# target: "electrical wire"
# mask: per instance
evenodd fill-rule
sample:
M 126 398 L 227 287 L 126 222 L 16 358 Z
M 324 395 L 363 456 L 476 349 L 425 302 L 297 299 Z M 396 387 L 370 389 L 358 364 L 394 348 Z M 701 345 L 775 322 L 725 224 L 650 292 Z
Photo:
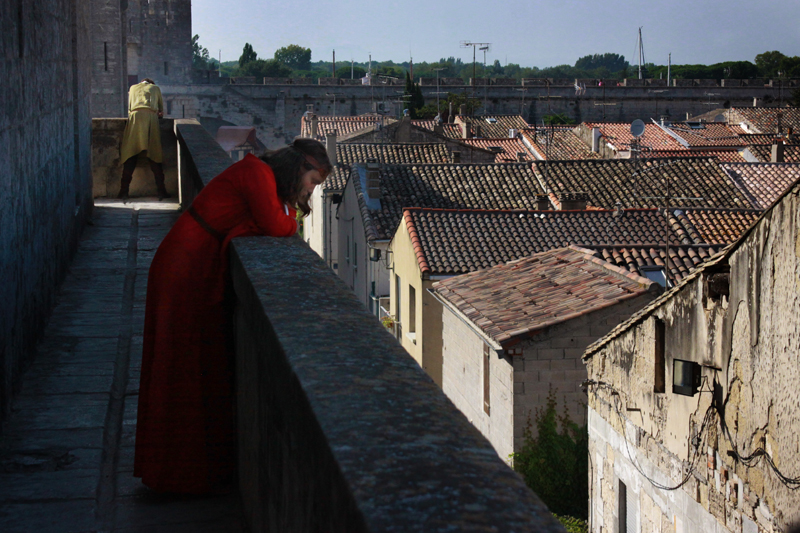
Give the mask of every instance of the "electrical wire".
M 720 415 L 722 421 L 722 415 L 714 401 L 707 409 L 700 427 L 697 433 L 692 439 L 692 446 L 695 452 L 690 462 L 690 468 L 679 484 L 670 487 L 657 482 L 648 476 L 639 465 L 637 459 L 631 452 L 628 443 L 625 420 L 620 412 L 619 405 L 621 401 L 620 392 L 611 385 L 601 381 L 587 380 L 586 384 L 608 389 L 614 398 L 614 408 L 621 423 L 625 445 L 628 455 L 637 471 L 655 487 L 663 490 L 670 491 L 678 489 L 687 483 L 696 467 L 702 445 L 705 440 L 703 436 L 706 429 L 715 412 Z M 758 447 L 751 453 L 745 456 L 740 453 L 723 421 L 723 434 L 733 450 L 729 454 L 747 467 L 754 467 L 762 457 L 781 482 L 792 491 L 800 488 L 800 478 L 791 478 L 780 471 L 775 464 L 770 454 L 762 447 Z

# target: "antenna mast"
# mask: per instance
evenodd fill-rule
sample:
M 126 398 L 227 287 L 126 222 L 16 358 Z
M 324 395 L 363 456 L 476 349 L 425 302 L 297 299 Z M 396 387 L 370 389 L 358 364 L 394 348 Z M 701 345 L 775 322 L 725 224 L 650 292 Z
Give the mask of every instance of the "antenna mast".
M 643 79 L 642 73 L 642 69 L 644 61 L 643 41 L 642 36 L 642 27 L 639 27 L 638 34 L 638 42 L 637 46 L 638 50 L 638 79 Z

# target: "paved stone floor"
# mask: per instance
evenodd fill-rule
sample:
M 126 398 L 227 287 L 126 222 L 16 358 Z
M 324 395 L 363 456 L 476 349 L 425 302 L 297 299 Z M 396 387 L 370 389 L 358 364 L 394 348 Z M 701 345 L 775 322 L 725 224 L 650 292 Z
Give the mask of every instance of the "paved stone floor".
M 242 516 L 239 495 L 219 497 L 168 497 L 152 493 L 132 476 L 135 430 L 147 272 L 155 250 L 178 216 L 177 204 L 142 200 L 124 204 L 113 199 L 95 203 L 93 223 L 85 228 L 78 252 L 60 291 L 58 302 L 27 372 L 0 441 L 0 532 L 200 532 L 242 532 Z

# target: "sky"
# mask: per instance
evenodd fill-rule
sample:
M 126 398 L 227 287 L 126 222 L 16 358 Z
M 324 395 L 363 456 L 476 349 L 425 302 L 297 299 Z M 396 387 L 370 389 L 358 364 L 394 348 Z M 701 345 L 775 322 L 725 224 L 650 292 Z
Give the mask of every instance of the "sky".
M 272 58 L 276 49 L 293 43 L 312 49 L 312 61 L 330 60 L 335 48 L 337 61 L 367 62 L 370 52 L 374 61 L 434 61 L 450 55 L 471 63 L 473 47 L 461 48 L 461 41 L 491 43 L 486 62 L 516 63 L 524 67 L 546 67 L 574 63 L 580 56 L 616 52 L 635 64 L 638 27 L 642 27 L 645 61 L 665 65 L 671 52 L 673 64 L 711 64 L 724 61 L 753 60 L 757 54 L 775 49 L 789 56 L 800 56 L 800 1 L 777 2 L 773 0 L 672 0 L 666 1 L 598 0 L 501 0 L 494 2 L 471 0 L 406 0 L 398 3 L 369 0 L 295 0 L 286 4 L 259 0 L 192 0 L 192 34 L 200 34 L 199 44 L 209 49 L 210 55 L 223 61 L 237 60 L 246 41 L 252 44 L 259 58 Z M 478 62 L 483 62 L 482 52 L 478 51 Z

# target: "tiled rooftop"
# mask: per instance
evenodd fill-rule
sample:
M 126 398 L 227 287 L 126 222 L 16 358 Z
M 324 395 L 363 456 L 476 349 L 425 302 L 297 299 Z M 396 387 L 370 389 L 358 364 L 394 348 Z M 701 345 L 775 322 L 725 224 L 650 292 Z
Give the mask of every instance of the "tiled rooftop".
M 657 266 L 664 267 L 666 255 L 666 246 L 657 247 L 651 246 L 644 247 L 626 246 L 608 246 L 606 247 L 586 247 L 594 250 L 595 256 L 619 267 L 635 273 L 639 272 L 639 267 L 645 266 Z M 681 280 L 699 266 L 721 250 L 723 246 L 693 245 L 669 246 L 669 279 L 673 284 Z
M 685 142 L 687 146 L 691 148 L 712 147 L 732 147 L 737 148 L 745 146 L 745 143 L 740 139 L 739 135 L 730 128 L 724 123 L 696 123 L 674 122 L 668 126 L 663 126 Z
M 497 343 L 502 344 L 517 338 L 529 336 L 542 329 L 603 308 L 617 302 L 645 294 L 653 284 L 645 278 L 631 274 L 593 256 L 589 251 L 573 247 L 568 247 L 548 251 L 485 270 L 448 279 L 433 285 L 435 291 Z
M 635 170 L 634 161 L 630 159 L 534 162 L 537 175 L 548 188 L 548 192 L 559 193 L 588 192 L 590 206 L 613 209 L 618 201 L 625 207 L 663 207 L 667 184 L 673 197 L 702 199 L 673 199 L 670 204 L 691 207 L 728 208 L 750 208 L 754 206 L 714 159 L 693 158 L 653 159 L 640 160 L 639 176 L 631 177 Z
M 467 139 L 463 140 L 465 144 L 476 147 L 494 151 L 493 148 L 501 148 L 502 152 L 497 153 L 495 162 L 499 163 L 510 162 L 516 162 L 518 153 L 524 153 L 524 161 L 533 161 L 535 159 L 519 138 L 503 138 L 493 139 L 480 138 L 476 139 Z
M 590 129 L 598 127 L 603 138 L 618 151 L 625 151 L 630 149 L 630 144 L 634 138 L 630 131 L 631 125 L 628 123 L 616 123 L 606 122 L 604 123 L 586 123 L 586 126 Z M 686 150 L 684 146 L 654 123 L 645 123 L 645 132 L 640 138 L 641 144 L 651 150 L 668 150 L 672 151 L 681 150 Z
M 573 132 L 574 126 L 567 127 L 548 127 L 535 129 L 531 128 L 520 131 L 524 137 L 536 151 L 542 160 L 601 159 L 600 154 L 591 151 L 591 147 L 586 144 Z
M 747 148 L 751 154 L 761 162 L 766 163 L 771 161 L 771 145 L 750 145 Z M 784 163 L 800 163 L 800 145 L 784 145 Z
M 727 162 L 742 163 L 747 161 L 740 151 L 736 150 L 701 150 L 691 149 L 693 150 L 673 151 L 645 151 L 641 152 L 641 158 L 688 158 L 692 157 L 703 158 L 715 158 L 720 162 Z
M 789 188 L 800 176 L 800 158 L 797 163 L 743 163 L 739 164 L 723 163 L 722 167 L 746 192 L 756 206 L 761 209 L 766 209 Z M 800 146 L 798 152 L 800 157 Z
M 505 163 L 501 164 L 447 164 L 425 165 L 385 165 L 381 167 L 380 174 L 382 196 L 380 209 L 368 210 L 355 165 L 351 174 L 359 199 L 368 239 L 391 239 L 406 207 L 424 207 L 454 209 L 512 209 L 531 210 L 536 208 L 538 195 L 543 193 L 537 180 L 533 174 L 530 163 Z
M 670 247 L 685 249 L 707 248 L 709 244 L 726 244 L 734 241 L 759 215 L 759 211 L 711 210 L 674 210 L 668 227 L 663 215 L 657 209 L 625 210 L 619 216 L 613 211 L 493 211 L 408 208 L 404 212 L 404 223 L 411 236 L 421 273 L 433 275 L 461 274 L 487 268 L 533 254 L 569 245 L 576 245 L 597 250 L 625 246 L 640 250 L 663 249 L 669 228 Z M 643 264 L 657 264 L 658 252 L 643 254 Z M 689 268 L 680 268 L 681 259 L 676 267 L 676 277 L 685 274 Z M 695 250 L 689 255 L 704 257 L 706 252 Z M 627 265 L 634 273 L 637 265 Z
M 796 131 L 800 131 L 800 108 L 792 108 L 786 107 L 778 108 L 752 107 L 750 108 L 731 108 L 728 114 L 728 121 L 734 123 L 744 123 L 747 127 L 747 133 L 775 133 L 780 120 L 781 129 L 785 133 L 790 126 Z
M 461 115 L 455 115 L 455 123 L 458 124 L 465 122 L 469 122 L 471 126 L 472 135 L 477 136 L 477 127 L 480 126 L 480 137 L 487 138 L 507 138 L 511 129 L 521 130 L 531 126 L 519 115 L 485 115 L 472 117 Z
M 343 190 L 353 164 L 358 163 L 366 163 L 368 159 L 374 159 L 381 163 L 400 164 L 449 163 L 452 159 L 452 155 L 444 144 L 434 143 L 342 143 L 337 145 L 337 155 L 338 165 L 327 179 L 323 185 L 323 190 Z
M 316 139 L 325 143 L 325 134 L 335 129 L 339 137 L 357 132 L 367 128 L 371 128 L 382 121 L 389 122 L 394 122 L 394 119 L 388 119 L 377 114 L 367 114 L 356 116 L 326 116 L 316 115 L 318 121 L 317 134 Z M 301 119 L 301 137 L 311 138 L 311 119 L 305 115 Z
M 443 135 L 448 138 L 455 139 L 462 139 L 462 131 L 460 125 L 452 123 L 442 123 L 443 131 Z M 434 120 L 411 120 L 412 125 L 432 131 L 434 131 L 435 125 L 436 125 Z

